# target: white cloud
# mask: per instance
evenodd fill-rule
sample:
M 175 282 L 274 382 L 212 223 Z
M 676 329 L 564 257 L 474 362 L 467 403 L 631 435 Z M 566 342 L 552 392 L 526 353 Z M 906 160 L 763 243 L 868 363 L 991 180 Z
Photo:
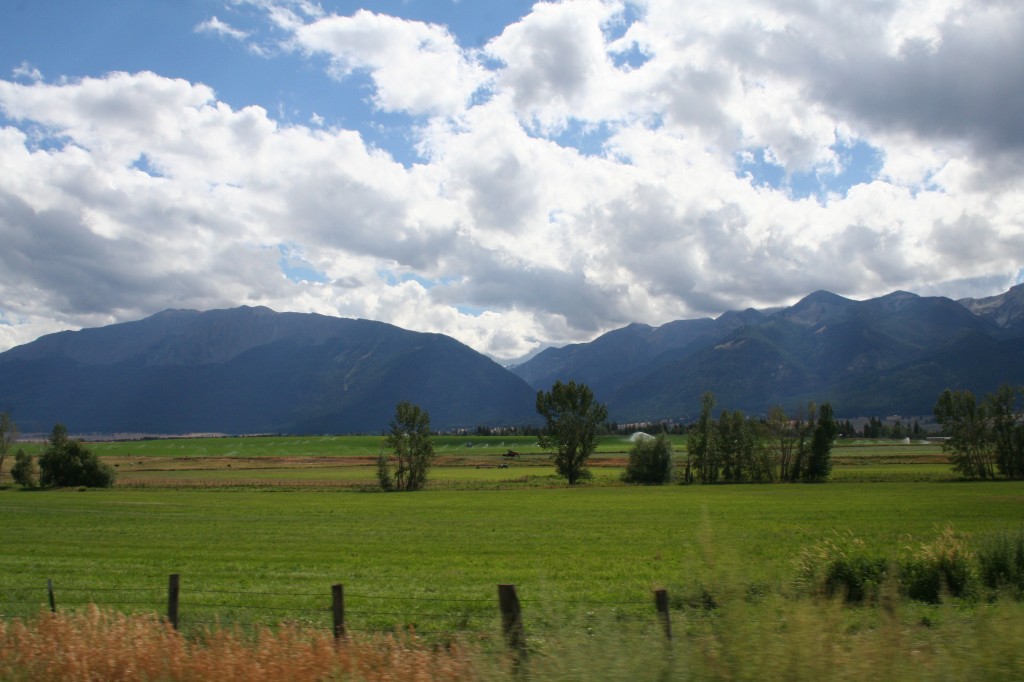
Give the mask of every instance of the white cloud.
M 37 82 L 43 80 L 43 76 L 40 70 L 27 62 L 23 61 L 19 66 L 15 67 L 12 71 L 12 75 L 14 79 L 25 80 L 33 82 Z
M 582 341 L 627 322 L 659 323 L 738 308 L 784 304 L 821 287 L 852 297 L 880 295 L 897 288 L 950 295 L 979 295 L 979 281 L 997 288 L 1014 283 L 1024 251 L 1024 177 L 1019 159 L 1024 108 L 1019 92 L 1024 11 L 1013 4 L 933 1 L 918 16 L 909 0 L 855 7 L 843 2 L 598 2 L 541 3 L 478 52 L 463 48 L 445 27 L 362 11 L 345 18 L 326 14 L 310 3 L 259 0 L 258 5 L 294 52 L 327 60 L 336 79 L 365 72 L 378 110 L 415 114 L 421 163 L 404 166 L 353 130 L 323 125 L 330 112 L 312 116 L 310 125 L 283 125 L 260 107 L 231 108 L 207 86 L 150 73 L 115 73 L 49 84 L 0 81 L 0 216 L 0 345 L 16 343 L 57 328 L 133 319 L 167 307 L 205 308 L 251 304 L 383 320 L 414 329 L 447 333 L 505 360 L 524 355 L 540 344 Z M 750 181 L 736 159 L 772 158 L 785 174 L 841 171 L 835 148 L 861 141 L 881 151 L 879 175 L 819 201 Z M 327 282 L 289 278 L 281 268 L 282 247 Z M 597 140 L 582 151 L 568 145 L 566 134 Z M 621 61 L 632 49 L 643 58 Z
M 375 102 L 382 110 L 421 114 L 452 113 L 462 110 L 485 77 L 484 71 L 460 49 L 452 35 L 444 27 L 405 20 L 360 9 L 352 17 L 328 16 L 295 28 L 293 40 L 296 47 L 312 54 L 322 53 L 330 57 L 332 73 L 340 79 L 357 70 L 367 70 L 376 85 Z
M 241 41 L 243 41 L 251 35 L 250 32 L 235 28 L 214 16 L 197 25 L 194 30 L 199 33 L 208 33 Z

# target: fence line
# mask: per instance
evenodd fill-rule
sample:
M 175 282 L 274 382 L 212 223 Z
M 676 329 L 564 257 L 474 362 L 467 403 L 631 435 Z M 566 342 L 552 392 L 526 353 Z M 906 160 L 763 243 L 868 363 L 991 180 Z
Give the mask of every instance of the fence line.
M 177 630 L 183 622 L 193 625 L 222 625 L 222 620 L 197 617 L 211 610 L 229 614 L 234 611 L 288 613 L 329 617 L 334 638 L 341 640 L 350 632 L 395 632 L 396 628 L 353 627 L 347 621 L 347 616 L 394 616 L 406 618 L 460 619 L 464 622 L 483 615 L 464 612 L 440 613 L 434 611 L 380 610 L 369 608 L 346 609 L 344 587 L 339 584 L 332 585 L 330 592 L 263 592 L 223 590 L 184 589 L 180 574 L 170 574 L 167 583 L 164 620 Z M 523 607 L 543 603 L 575 604 L 579 606 L 600 605 L 653 605 L 655 616 L 662 626 L 666 639 L 671 639 L 671 618 L 667 591 L 662 589 L 653 593 L 653 601 L 625 600 L 519 600 L 514 584 L 499 584 L 497 601 L 462 597 L 374 596 L 363 594 L 348 594 L 349 599 L 385 602 L 392 601 L 435 603 L 441 602 L 478 605 L 493 604 L 497 606 L 502 634 L 509 648 L 523 657 L 526 651 L 526 631 Z M 106 596 L 117 593 L 159 593 L 161 588 L 119 588 L 68 586 L 55 586 L 52 579 L 46 581 L 46 600 L 51 612 L 56 613 L 59 606 L 79 606 L 91 604 L 107 604 L 160 607 L 161 601 L 157 596 L 149 600 L 127 599 L 66 599 L 66 595 L 102 593 Z M 204 595 L 246 596 L 261 600 L 266 597 L 310 598 L 323 600 L 318 606 L 277 606 L 264 603 L 207 603 L 191 600 Z M 408 621 L 403 627 L 421 634 L 447 634 L 472 631 L 464 627 L 451 630 L 420 630 Z M 0 603 L 11 605 L 41 604 L 38 600 L 0 598 Z M 38 591 L 38 587 L 0 588 L 0 593 L 29 593 Z M 231 618 L 228 622 L 245 627 L 259 624 Z

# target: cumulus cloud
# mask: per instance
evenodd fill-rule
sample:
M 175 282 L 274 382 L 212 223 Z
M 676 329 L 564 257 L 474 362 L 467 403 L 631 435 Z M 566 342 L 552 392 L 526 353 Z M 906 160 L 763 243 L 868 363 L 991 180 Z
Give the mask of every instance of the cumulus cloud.
M 376 87 L 375 102 L 383 110 L 408 112 L 414 114 L 450 114 L 462 110 L 487 75 L 457 44 L 454 37 L 444 27 L 405 20 L 364 10 L 360 10 L 350 17 L 333 15 L 321 18 L 296 28 L 292 40 L 297 48 L 311 54 L 323 54 L 329 56 L 332 75 L 342 79 L 358 69 L 368 71 Z
M 447 333 L 503 361 L 525 355 L 541 345 L 583 341 L 629 322 L 661 323 L 752 306 L 780 306 L 819 288 L 862 299 L 899 288 L 951 296 L 991 294 L 1014 283 L 1024 251 L 1024 168 L 1021 164 L 1024 7 L 1008 2 L 890 0 L 858 6 L 834 0 L 695 2 L 583 0 L 539 4 L 480 49 L 468 49 L 444 26 L 366 11 L 340 17 L 302 0 L 239 0 L 235 6 L 255 8 L 279 36 L 278 48 L 325 67 L 340 89 L 355 76 L 366 79 L 377 111 L 407 115 L 419 161 L 402 164 L 355 129 L 328 125 L 330 112 L 320 111 L 309 125 L 284 124 L 258 106 L 230 107 L 208 86 L 149 72 L 92 75 L 49 83 L 25 71 L 0 85 L 0 345 L 9 346 L 55 329 L 134 319 L 168 307 L 210 308 L 249 304 L 382 320 L 413 329 Z M 857 144 L 873 150 L 879 161 L 869 177 L 804 196 L 794 190 L 794 178 L 839 178 Z M 212 19 L 195 29 L 245 40 L 229 24 Z

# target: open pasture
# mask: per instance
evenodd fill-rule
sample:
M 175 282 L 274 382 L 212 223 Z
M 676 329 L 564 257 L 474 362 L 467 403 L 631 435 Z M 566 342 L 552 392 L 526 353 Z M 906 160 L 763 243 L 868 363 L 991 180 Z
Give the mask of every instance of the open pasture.
M 838 532 L 851 533 L 893 559 L 908 545 L 931 540 L 948 524 L 960 532 L 978 535 L 1019 528 L 1024 508 L 1024 484 L 1000 482 L 631 487 L 623 486 L 496 490 L 435 490 L 409 494 L 115 489 L 103 491 L 0 491 L 0 517 L 6 532 L 0 560 L 0 607 L 5 615 L 28 615 L 46 606 L 45 580 L 53 579 L 59 605 L 71 609 L 93 600 L 127 611 L 163 611 L 168 573 L 182 573 L 182 621 L 185 626 L 214 622 L 301 622 L 327 628 L 330 584 L 344 583 L 349 624 L 356 631 L 411 626 L 422 632 L 494 633 L 497 583 L 516 583 L 533 628 L 542 630 L 589 615 L 604 620 L 652 619 L 651 590 L 668 588 L 675 609 L 699 608 L 708 595 L 719 602 L 733 595 L 792 595 L 800 551 Z
M 91 442 L 87 446 L 118 470 L 118 487 L 271 487 L 325 489 L 373 487 L 376 480 L 376 456 L 383 451 L 383 436 L 256 436 L 252 437 L 197 438 L 103 442 Z M 434 436 L 436 460 L 429 477 L 428 489 L 559 486 L 548 453 L 542 451 L 534 436 Z M 955 479 L 939 443 L 859 440 L 841 440 L 833 450 L 833 482 L 940 481 Z M 590 460 L 594 485 L 614 485 L 624 468 L 631 441 L 626 435 L 601 437 L 597 452 Z M 672 436 L 678 462 L 685 456 L 686 437 Z M 43 447 L 39 442 L 24 445 L 29 452 L 37 453 Z M 511 449 L 521 454 L 515 459 L 502 456 Z
M 569 490 L 531 437 L 440 437 L 427 491 L 407 494 L 372 493 L 381 437 L 269 437 L 90 443 L 119 472 L 115 489 L 30 491 L 0 488 L 0 519 L 6 531 L 0 558 L 0 614 L 6 619 L 31 616 L 47 609 L 46 580 L 52 580 L 57 608 L 94 622 L 88 604 L 125 613 L 165 613 L 168 573 L 181 574 L 180 624 L 190 641 L 206 641 L 201 632 L 222 626 L 297 625 L 330 637 L 330 585 L 344 583 L 346 625 L 357 648 L 378 632 L 415 631 L 424 651 L 447 652 L 429 644 L 454 639 L 467 645 L 474 678 L 519 679 L 501 644 L 496 584 L 514 583 L 522 604 L 532 672 L 540 679 L 969 679 L 1019 679 L 1024 669 L 1016 637 L 1024 623 L 1024 604 L 1003 597 L 995 604 L 954 603 L 937 606 L 902 601 L 890 609 L 848 608 L 811 599 L 797 581 L 802 553 L 837 535 L 860 538 L 873 553 L 893 560 L 934 540 L 948 526 L 972 542 L 1023 527 L 1024 482 L 957 482 L 938 444 L 845 441 L 833 450 L 833 481 L 823 484 L 628 487 L 618 481 L 630 444 L 624 437 L 606 437 L 591 462 L 594 480 Z M 675 639 L 668 650 L 651 599 L 654 588 L 668 589 Z M 677 460 L 684 456 L 685 438 L 675 437 Z M 501 456 L 511 448 L 522 454 L 514 460 Z M 257 658 L 243 651 L 238 662 Z

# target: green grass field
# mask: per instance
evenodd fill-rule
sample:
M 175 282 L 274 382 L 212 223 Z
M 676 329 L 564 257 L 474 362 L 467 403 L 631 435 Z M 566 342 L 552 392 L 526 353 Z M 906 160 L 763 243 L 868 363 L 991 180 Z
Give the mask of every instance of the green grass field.
M 847 441 L 834 448 L 832 481 L 817 485 L 788 484 L 636 487 L 619 482 L 630 442 L 622 437 L 604 438 L 591 462 L 594 480 L 569 489 L 531 437 L 439 437 L 427 489 L 417 493 L 377 493 L 374 462 L 383 442 L 380 437 L 263 437 L 93 443 L 88 446 L 119 471 L 114 489 L 25 491 L 0 485 L 0 520 L 5 530 L 0 559 L 0 617 L 27 618 L 47 608 L 48 579 L 61 612 L 83 612 L 91 604 L 127 613 L 165 613 L 168 574 L 182 575 L 180 625 L 190 637 L 220 626 L 296 624 L 324 632 L 330 628 L 330 585 L 344 584 L 347 626 L 353 634 L 412 629 L 429 640 L 456 637 L 490 654 L 478 661 L 492 678 L 505 679 L 496 592 L 499 582 L 517 585 L 536 673 L 553 678 L 660 679 L 662 669 L 696 679 L 819 679 L 840 665 L 851 674 L 918 679 L 917 654 L 956 680 L 982 670 L 987 678 L 1017 679 L 1024 669 L 1009 634 L 1024 628 L 1024 605 L 1011 599 L 931 606 L 902 600 L 895 609 L 843 608 L 813 600 L 797 580 L 802 553 L 837 535 L 860 538 L 874 555 L 896 560 L 951 527 L 973 544 L 1002 531 L 1020 532 L 1024 515 L 1024 482 L 967 482 L 956 480 L 939 445 Z M 651 599 L 654 588 L 667 588 L 679 643 L 669 661 L 660 652 L 663 638 Z M 510 448 L 523 454 L 511 462 L 501 456 Z M 686 439 L 676 438 L 677 458 Z
M 838 532 L 850 532 L 893 558 L 906 544 L 931 539 L 948 523 L 961 532 L 981 535 L 1020 526 L 1024 505 L 1024 483 L 833 483 L 821 485 L 674 486 L 651 488 L 621 486 L 541 489 L 426 491 L 414 494 L 141 490 L 0 492 L 0 516 L 6 532 L 0 563 L 0 603 L 6 615 L 32 613 L 45 604 L 45 580 L 53 579 L 62 607 L 89 601 L 107 602 L 124 609 L 160 610 L 168 573 L 183 574 L 183 619 L 261 622 L 295 619 L 325 625 L 330 584 L 345 583 L 352 627 L 374 629 L 413 625 L 422 630 L 487 630 L 494 622 L 496 584 L 515 583 L 524 602 L 545 618 L 600 610 L 647 618 L 652 588 L 667 587 L 680 607 L 704 590 L 758 590 L 776 594 L 790 593 L 800 551 Z

